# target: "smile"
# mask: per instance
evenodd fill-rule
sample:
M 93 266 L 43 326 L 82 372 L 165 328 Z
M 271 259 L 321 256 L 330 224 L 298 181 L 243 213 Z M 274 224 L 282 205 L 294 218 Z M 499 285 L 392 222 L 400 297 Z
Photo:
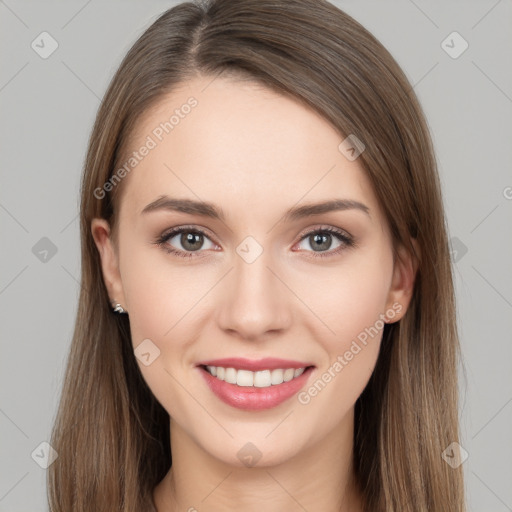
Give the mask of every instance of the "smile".
M 300 376 L 304 372 L 305 367 L 296 369 L 292 368 L 282 369 L 268 369 L 254 372 L 249 370 L 237 370 L 231 367 L 227 368 L 220 366 L 206 366 L 206 370 L 214 377 L 219 380 L 242 387 L 251 387 L 264 388 L 282 384 Z
M 227 358 L 213 361 L 204 361 L 197 366 L 210 391 L 223 402 L 235 408 L 254 411 L 273 408 L 288 400 L 302 389 L 316 367 L 308 363 L 271 358 L 256 361 L 240 358 Z

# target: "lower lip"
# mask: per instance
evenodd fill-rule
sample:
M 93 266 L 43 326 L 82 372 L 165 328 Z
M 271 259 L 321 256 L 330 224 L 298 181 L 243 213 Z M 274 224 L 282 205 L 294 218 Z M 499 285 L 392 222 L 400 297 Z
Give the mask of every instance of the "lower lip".
M 211 391 L 222 401 L 233 407 L 244 410 L 261 410 L 273 408 L 279 405 L 297 393 L 305 384 L 314 367 L 309 367 L 298 377 L 278 385 L 274 385 L 265 388 L 249 387 L 240 386 L 222 381 L 212 376 L 204 367 L 198 367 Z

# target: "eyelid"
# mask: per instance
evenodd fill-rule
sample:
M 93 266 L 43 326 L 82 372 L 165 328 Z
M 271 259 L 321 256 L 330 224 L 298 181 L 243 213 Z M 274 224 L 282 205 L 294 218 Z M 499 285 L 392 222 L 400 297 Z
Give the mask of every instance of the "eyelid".
M 167 229 L 159 236 L 160 239 L 167 238 L 172 238 L 170 235 L 174 236 L 184 231 L 197 232 L 211 239 L 216 237 L 212 236 L 208 229 L 198 225 L 180 225 L 175 227 Z
M 311 227 L 305 228 L 298 236 L 300 242 L 307 236 L 313 234 L 317 232 L 325 232 L 323 231 L 335 233 L 345 236 L 346 238 L 353 239 L 352 235 L 344 229 L 329 225 L 325 224 L 321 224 Z

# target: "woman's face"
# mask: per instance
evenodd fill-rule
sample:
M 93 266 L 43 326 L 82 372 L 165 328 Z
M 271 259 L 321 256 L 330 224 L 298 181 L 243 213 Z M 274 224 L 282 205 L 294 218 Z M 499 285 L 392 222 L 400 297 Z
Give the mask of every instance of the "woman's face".
M 344 429 L 350 431 L 354 405 L 373 372 L 378 355 L 385 315 L 393 323 L 406 312 L 412 284 L 408 265 L 393 262 L 390 233 L 370 183 L 358 159 L 338 148 L 343 139 L 322 117 L 297 102 L 255 84 L 207 76 L 186 83 L 165 98 L 139 122 L 129 150 L 137 152 L 123 180 L 120 204 L 117 246 L 107 236 L 107 222 L 95 219 L 92 228 L 101 256 L 108 292 L 128 311 L 134 350 L 143 376 L 156 398 L 172 417 L 171 430 L 178 429 L 200 449 L 222 461 L 239 466 L 259 458 L 258 465 L 272 465 L 288 460 Z M 340 200 L 339 210 L 312 206 Z M 170 233 L 179 227 L 184 233 Z

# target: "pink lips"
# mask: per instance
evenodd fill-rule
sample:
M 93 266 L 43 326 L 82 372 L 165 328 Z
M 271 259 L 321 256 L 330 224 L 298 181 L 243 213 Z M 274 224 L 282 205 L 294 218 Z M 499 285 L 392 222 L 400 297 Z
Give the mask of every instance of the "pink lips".
M 305 384 L 313 369 L 311 363 L 272 358 L 267 358 L 256 361 L 242 358 L 226 358 L 199 362 L 198 368 L 210 389 L 219 399 L 231 406 L 245 410 L 262 410 L 276 407 L 297 393 Z M 306 368 L 302 375 L 282 384 L 274 385 L 264 388 L 238 386 L 220 380 L 212 376 L 204 366 L 229 367 L 239 370 L 261 371 L 267 369 Z
M 255 371 L 261 371 L 267 369 L 279 369 L 294 368 L 296 369 L 311 366 L 312 363 L 274 358 L 266 358 L 258 360 L 251 360 L 243 358 L 223 358 L 221 359 L 209 360 L 198 363 L 198 366 L 219 366 L 227 368 L 230 367 L 237 369 Z

